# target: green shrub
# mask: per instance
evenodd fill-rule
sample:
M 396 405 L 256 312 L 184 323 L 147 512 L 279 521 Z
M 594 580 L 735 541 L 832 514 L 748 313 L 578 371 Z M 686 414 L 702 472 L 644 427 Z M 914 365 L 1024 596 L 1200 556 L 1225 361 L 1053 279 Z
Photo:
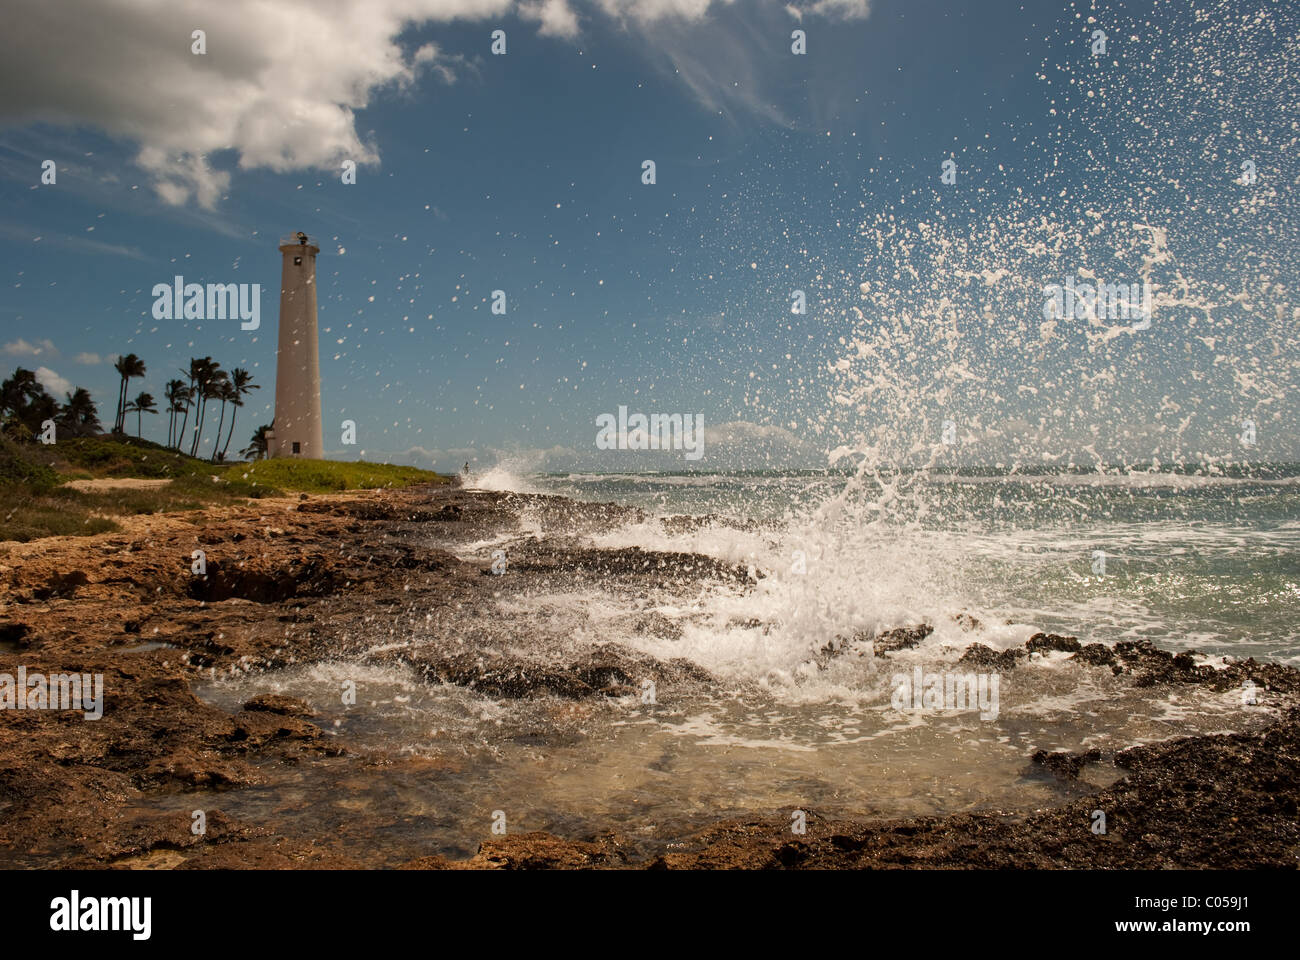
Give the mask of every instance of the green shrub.
M 35 492 L 47 492 L 57 486 L 62 480 L 57 472 L 48 465 L 40 461 L 40 452 L 28 444 L 18 443 L 0 436 L 0 486 L 22 485 Z
M 45 489 L 23 484 L 0 485 L 0 494 L 3 498 L 0 510 L 0 541 L 14 541 L 25 542 L 50 536 L 78 535 L 83 536 L 118 530 L 119 526 L 109 518 L 92 513 L 87 507 L 83 495 L 65 488 Z
M 194 475 L 211 476 L 225 469 L 223 465 L 215 465 L 146 440 L 118 435 L 106 435 L 97 437 L 71 438 L 57 444 L 59 454 L 69 465 L 86 470 L 101 477 L 171 478 Z

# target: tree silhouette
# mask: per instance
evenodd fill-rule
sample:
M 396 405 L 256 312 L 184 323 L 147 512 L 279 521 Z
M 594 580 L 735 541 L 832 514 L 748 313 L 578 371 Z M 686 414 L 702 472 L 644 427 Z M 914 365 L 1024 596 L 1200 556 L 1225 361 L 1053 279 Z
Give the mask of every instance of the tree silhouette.
M 36 374 L 32 371 L 18 367 L 12 377 L 0 383 L 0 414 L 4 419 L 7 427 L 10 423 L 19 424 L 30 434 L 38 434 L 44 421 L 57 418 L 59 406 L 57 400 L 46 391 L 36 378 Z
M 196 395 L 196 384 L 203 373 L 204 362 L 211 364 L 211 357 L 201 359 L 191 357 L 188 370 L 181 370 L 182 374 L 188 377 L 188 386 L 186 392 L 186 406 L 180 430 L 176 440 L 176 447 L 179 451 L 184 443 L 186 427 L 188 423 L 189 410 L 193 406 Z
M 41 389 L 33 371 L 18 366 L 12 376 L 0 385 L 0 414 L 16 417 L 29 402 L 35 390 Z
M 230 425 L 225 444 L 222 449 L 221 458 L 224 459 L 233 435 L 235 421 L 237 409 L 243 406 L 243 397 L 261 387 L 252 383 L 252 375 L 246 370 L 242 368 L 234 368 L 231 373 L 231 385 L 233 393 L 229 400 L 233 407 Z
M 77 436 L 95 435 L 103 431 L 97 413 L 97 407 L 90 393 L 84 388 L 77 387 L 74 392 L 66 394 L 67 399 L 60 409 L 55 421 Z
M 142 392 L 126 405 L 128 411 L 137 413 L 137 438 L 142 435 L 142 412 L 148 412 L 154 414 L 158 413 L 154 397 L 149 392 Z
M 211 391 L 214 399 L 220 399 L 221 403 L 220 416 L 212 453 L 212 461 L 216 462 L 219 457 L 222 431 L 223 431 L 226 406 L 236 393 L 228 376 L 223 371 L 219 378 L 213 382 Z
M 119 396 L 113 432 L 124 432 L 124 424 L 126 413 L 126 401 L 129 379 L 143 377 L 146 370 L 144 362 L 136 355 L 132 353 L 125 356 L 120 356 L 115 363 L 115 368 L 121 377 L 119 388 Z
M 167 383 L 164 394 L 169 416 L 167 445 L 172 448 L 174 441 L 177 414 L 187 410 L 189 402 L 189 392 L 184 380 L 174 379 Z
M 268 453 L 268 441 L 267 434 L 272 430 L 272 424 L 259 426 L 252 437 L 249 446 L 240 452 L 242 456 L 252 459 L 264 459 Z
M 201 438 L 201 426 L 206 413 L 207 401 L 213 397 L 213 385 L 219 376 L 224 376 L 224 372 L 220 370 L 220 366 L 208 356 L 197 362 L 197 369 L 194 380 L 198 407 L 198 411 L 189 456 L 196 456 Z M 193 370 L 196 361 L 190 361 Z

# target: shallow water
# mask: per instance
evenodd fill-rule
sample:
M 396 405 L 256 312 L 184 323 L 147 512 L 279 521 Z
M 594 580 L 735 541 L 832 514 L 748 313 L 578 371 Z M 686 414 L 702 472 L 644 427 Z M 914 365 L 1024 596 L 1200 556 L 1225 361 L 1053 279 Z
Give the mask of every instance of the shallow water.
M 371 768 L 334 760 L 264 766 L 265 786 L 218 794 L 209 803 L 232 816 L 273 825 L 281 832 L 336 836 L 347 846 L 387 864 L 431 853 L 468 857 L 490 836 L 494 810 L 504 811 L 510 834 L 537 829 L 580 838 L 612 830 L 626 837 L 640 856 L 680 848 L 695 831 L 728 816 L 786 820 L 794 810 L 863 818 L 935 814 L 998 808 L 1023 810 L 1060 801 L 1089 785 L 1103 785 L 1120 774 L 1110 765 L 1097 765 L 1073 789 L 1032 768 L 1027 759 L 1036 750 L 1118 747 L 1185 734 L 1251 728 L 1270 714 L 1268 706 L 1242 707 L 1238 693 L 1214 694 L 1195 688 L 1161 692 L 1125 690 L 1104 672 L 1049 660 L 1004 674 L 999 716 L 988 723 L 973 712 L 897 715 L 884 703 L 783 704 L 754 689 L 647 705 L 635 696 L 611 702 L 579 703 L 548 698 L 501 703 L 455 687 L 426 687 L 400 670 L 321 665 L 208 685 L 201 694 L 232 711 L 256 693 L 273 691 L 302 697 L 322 712 L 317 721 L 356 748 L 395 754 L 393 763 Z M 348 710 L 331 701 L 341 679 L 359 677 L 364 700 Z
M 330 662 L 211 679 L 196 688 L 200 696 L 232 712 L 258 693 L 301 697 L 319 713 L 314 721 L 354 752 L 386 760 L 332 760 L 262 766 L 265 786 L 217 794 L 209 805 L 286 833 L 337 837 L 351 852 L 391 865 L 425 854 L 469 857 L 491 833 L 494 811 L 504 812 L 509 833 L 540 829 L 571 838 L 618 832 L 642 858 L 682 847 L 699 829 L 733 816 L 786 822 L 797 809 L 832 817 L 883 818 L 985 810 L 1030 811 L 1095 788 L 1123 774 L 1107 762 L 1088 766 L 1079 784 L 1063 783 L 1028 761 L 1036 750 L 1116 749 L 1183 735 L 1254 729 L 1280 707 L 1267 692 L 1252 706 L 1238 692 L 1162 684 L 1146 688 L 1051 652 L 998 672 L 956 664 L 970 643 L 1017 648 L 1038 630 L 1070 633 L 1087 642 L 1147 637 L 1168 650 L 1199 648 L 1212 666 L 1225 654 L 1296 660 L 1300 535 L 1295 484 L 1214 479 L 1004 478 L 936 482 L 953 515 L 918 510 L 909 521 L 865 522 L 861 503 L 847 502 L 845 478 L 812 478 L 822 500 L 804 507 L 789 491 L 808 487 L 807 476 L 754 477 L 533 477 L 516 486 L 648 507 L 646 521 L 578 534 L 525 507 L 519 530 L 450 546 L 460 558 L 487 566 L 495 549 L 513 555 L 531 537 L 569 536 L 577 546 L 696 552 L 763 573 L 752 586 L 689 581 L 652 586 L 609 581 L 503 582 L 490 602 L 430 621 L 419 608 L 376 625 L 370 648 Z M 424 683 L 408 666 L 376 665 L 376 654 L 447 643 L 447 636 L 549 659 L 614 643 L 660 660 L 688 658 L 714 679 L 619 697 L 495 699 L 460 687 Z M 923 675 L 980 674 L 997 688 L 993 702 L 950 711 L 895 698 L 901 681 Z M 876 658 L 861 634 L 924 621 L 935 628 L 918 646 Z M 664 525 L 657 515 L 689 512 L 763 518 L 759 524 Z M 345 707 L 339 692 L 348 679 L 357 683 L 358 703 Z M 1105 544 L 1107 571 L 1094 573 L 1090 550 Z M 1007 522 L 1038 511 L 1043 522 Z
M 1103 670 L 1066 662 L 1064 654 L 1037 655 L 1000 674 L 993 711 L 898 708 L 892 698 L 901 676 L 979 672 L 955 662 L 972 641 L 1000 648 L 1019 645 L 1053 618 L 1086 625 L 1097 599 L 1065 592 L 1027 621 L 1007 623 L 988 617 L 997 597 L 973 610 L 984 624 L 972 630 L 950 616 L 958 600 L 935 592 L 930 572 L 951 547 L 951 537 L 914 529 L 905 538 L 912 560 L 881 569 L 898 545 L 867 536 L 842 543 L 838 558 L 855 557 L 868 565 L 834 564 L 813 577 L 773 569 L 754 589 L 700 583 L 692 590 L 629 590 L 616 584 L 502 594 L 490 606 L 458 612 L 457 629 L 467 636 L 490 626 L 525 649 L 547 643 L 578 650 L 613 641 L 663 660 L 684 656 L 710 671 L 714 684 L 658 689 L 651 704 L 640 694 L 578 702 L 549 697 L 498 700 L 458 687 L 425 684 L 407 667 L 373 665 L 369 654 L 432 642 L 417 618 L 390 623 L 369 652 L 333 662 L 225 677 L 198 686 L 199 695 L 232 712 L 261 692 L 301 697 L 320 713 L 314 721 L 356 751 L 389 757 L 383 766 L 337 760 L 262 767 L 266 785 L 214 796 L 211 806 L 283 832 L 333 836 L 354 852 L 390 864 L 426 854 L 468 857 L 491 832 L 494 810 L 505 813 L 509 833 L 540 829 L 575 838 L 613 831 L 628 839 L 637 857 L 681 848 L 697 830 L 731 816 L 786 821 L 795 810 L 855 818 L 911 816 L 994 809 L 1026 812 L 1111 781 L 1121 773 L 1107 763 L 1088 767 L 1081 784 L 1066 785 L 1028 762 L 1034 751 L 1121 747 L 1188 734 L 1251 729 L 1271 715 L 1278 704 L 1244 705 L 1239 691 L 1214 692 L 1198 687 L 1135 687 Z M 782 556 L 782 531 L 707 527 L 674 537 L 653 521 L 589 536 L 590 545 L 694 548 L 731 561 Z M 837 657 L 815 657 L 820 640 L 851 620 L 864 629 L 921 620 L 932 621 L 936 630 L 917 647 L 877 659 L 865 645 L 850 643 Z M 459 546 L 459 554 L 483 561 L 510 537 Z M 346 679 L 357 682 L 358 704 L 345 708 L 338 693 Z M 835 613 L 817 605 L 853 594 L 852 609 Z M 663 630 L 637 629 L 648 613 L 660 618 Z M 525 536 L 546 531 L 525 521 Z

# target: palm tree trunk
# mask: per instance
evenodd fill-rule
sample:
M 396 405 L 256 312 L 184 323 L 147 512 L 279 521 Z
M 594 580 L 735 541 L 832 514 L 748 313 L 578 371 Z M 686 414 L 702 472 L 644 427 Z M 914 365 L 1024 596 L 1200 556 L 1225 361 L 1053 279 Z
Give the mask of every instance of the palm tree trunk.
M 223 399 L 221 409 L 217 434 L 215 435 L 212 460 L 215 462 L 218 449 L 220 442 L 220 435 L 224 425 L 224 412 L 227 400 Z
M 184 416 L 178 433 L 175 442 L 176 449 L 179 451 L 184 439 L 185 431 L 188 421 L 189 411 L 192 401 L 193 381 L 191 378 L 190 385 L 190 394 L 187 395 Z
M 137 412 L 137 437 L 140 438 L 142 437 L 142 409 L 138 409 Z
M 190 456 L 196 457 L 201 435 L 201 424 L 205 416 L 206 410 L 206 397 L 200 397 L 199 410 L 196 419 L 196 425 L 194 433 L 190 452 Z
M 232 420 L 228 432 L 225 444 L 222 449 L 222 460 L 224 461 L 232 438 L 238 407 L 236 406 L 232 408 Z
M 127 388 L 127 379 L 124 375 L 119 385 L 119 394 L 113 432 L 122 432 L 125 413 L 124 408 L 124 404 Z

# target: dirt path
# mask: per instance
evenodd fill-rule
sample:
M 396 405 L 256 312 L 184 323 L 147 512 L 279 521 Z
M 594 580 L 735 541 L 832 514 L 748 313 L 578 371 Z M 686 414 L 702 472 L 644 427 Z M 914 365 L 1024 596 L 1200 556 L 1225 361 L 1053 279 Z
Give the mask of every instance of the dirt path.
M 167 478 L 157 479 L 133 478 L 99 478 L 101 479 L 77 480 L 69 481 L 64 486 L 77 491 L 90 493 L 129 490 L 150 489 L 168 485 L 173 481 Z

